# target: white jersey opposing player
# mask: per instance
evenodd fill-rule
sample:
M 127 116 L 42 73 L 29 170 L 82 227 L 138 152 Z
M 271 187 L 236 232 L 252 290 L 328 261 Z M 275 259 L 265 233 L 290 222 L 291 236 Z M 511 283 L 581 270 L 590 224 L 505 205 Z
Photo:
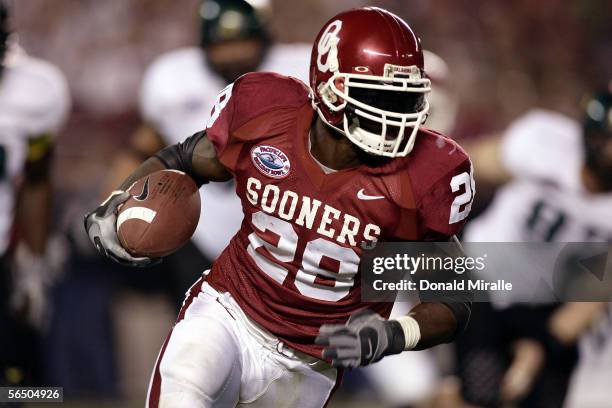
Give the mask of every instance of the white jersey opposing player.
M 64 121 L 70 104 L 69 94 L 67 84 L 61 72 L 48 62 L 29 56 L 13 45 L 5 57 L 0 75 L 0 256 L 5 252 L 9 244 L 10 232 L 13 221 L 17 191 L 28 155 L 36 155 L 36 147 L 32 146 L 41 136 L 49 137 L 55 134 Z
M 515 178 L 498 191 L 492 204 L 484 214 L 466 226 L 465 241 L 493 242 L 612 242 L 612 192 L 592 193 L 585 188 L 582 175 L 585 164 L 585 154 L 582 129 L 578 122 L 558 113 L 537 109 L 529 112 L 515 121 L 506 132 L 502 147 L 502 157 L 506 168 Z M 608 404 L 610 397 L 609 380 L 612 376 L 612 336 L 611 313 L 609 307 L 604 316 L 594 323 L 590 331 L 583 335 L 579 343 L 580 359 L 569 386 L 566 407 L 599 407 Z
M 4 56 L 0 77 L 0 260 L 7 269 L 9 263 L 13 265 L 12 282 L 10 292 L 10 307 L 21 312 L 26 311 L 24 320 L 35 328 L 44 328 L 48 321 L 46 317 L 49 312 L 46 302 L 45 288 L 50 280 L 47 253 L 47 236 L 49 223 L 50 185 L 49 165 L 52 151 L 53 137 L 64 121 L 70 104 L 67 84 L 59 70 L 47 62 L 29 56 L 13 44 Z M 7 251 L 11 240 L 14 223 L 19 225 L 24 232 L 9 261 Z
M 199 47 L 189 47 L 171 51 L 159 57 L 147 70 L 142 85 L 140 99 L 141 114 L 146 122 L 156 130 L 168 145 L 182 141 L 185 137 L 203 129 L 218 95 L 226 85 L 225 81 L 210 68 L 203 49 Z M 242 220 L 242 211 L 240 202 L 234 191 L 232 182 L 228 183 L 210 183 L 200 189 L 202 200 L 202 210 L 199 225 L 193 238 L 199 249 L 211 260 L 216 258 L 239 228 Z M 311 47 L 306 44 L 277 44 L 271 46 L 259 67 L 259 71 L 271 71 L 295 77 L 308 83 L 308 70 L 310 59 Z
M 507 170 L 513 175 L 514 179 L 500 189 L 488 210 L 465 227 L 465 240 L 476 242 L 586 242 L 591 241 L 604 242 L 612 240 L 612 193 L 591 193 L 586 190 L 581 179 L 584 157 L 581 129 L 578 122 L 559 113 L 537 109 L 529 112 L 514 122 L 506 132 L 501 148 L 502 159 Z

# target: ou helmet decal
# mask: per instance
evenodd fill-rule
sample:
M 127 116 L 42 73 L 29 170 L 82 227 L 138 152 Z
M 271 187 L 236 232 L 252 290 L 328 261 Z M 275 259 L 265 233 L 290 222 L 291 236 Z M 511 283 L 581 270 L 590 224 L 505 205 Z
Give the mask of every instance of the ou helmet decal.
M 340 39 L 337 35 L 341 29 L 342 25 L 342 20 L 336 20 L 329 24 L 321 36 L 317 46 L 318 57 L 317 58 L 317 67 L 321 72 L 325 72 L 329 71 L 333 72 L 338 70 L 339 66 L 337 55 L 337 45 Z M 327 56 L 324 63 L 322 60 L 324 56 Z

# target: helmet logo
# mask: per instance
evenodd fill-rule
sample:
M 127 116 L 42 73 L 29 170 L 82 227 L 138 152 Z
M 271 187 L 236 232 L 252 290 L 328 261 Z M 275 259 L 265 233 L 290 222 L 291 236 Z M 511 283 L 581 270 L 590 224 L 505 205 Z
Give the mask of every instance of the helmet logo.
M 318 57 L 317 58 L 317 67 L 321 72 L 325 72 L 329 71 L 333 72 L 338 70 L 339 64 L 337 54 L 337 45 L 340 39 L 337 35 L 342 27 L 342 20 L 335 20 L 327 26 L 320 39 L 317 46 Z M 321 61 L 326 55 L 325 62 Z

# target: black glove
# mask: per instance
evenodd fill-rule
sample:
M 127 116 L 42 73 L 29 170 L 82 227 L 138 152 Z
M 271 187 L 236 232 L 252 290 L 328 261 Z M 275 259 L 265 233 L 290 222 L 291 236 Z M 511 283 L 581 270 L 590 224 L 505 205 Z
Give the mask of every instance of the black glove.
M 86 215 L 84 221 L 85 229 L 91 241 L 100 253 L 104 256 L 122 265 L 127 266 L 145 267 L 155 265 L 161 262 L 161 258 L 135 257 L 131 256 L 121 245 L 117 236 L 117 231 L 116 224 L 118 207 L 131 197 L 129 193 L 125 191 L 114 191 L 99 207 L 92 212 Z
M 320 327 L 319 336 L 315 339 L 315 343 L 325 346 L 322 354 L 323 358 L 332 360 L 332 365 L 336 367 L 353 368 L 368 365 L 378 361 L 387 355 L 397 354 L 403 351 L 405 346 L 405 339 L 404 332 L 399 322 L 392 320 L 384 320 L 378 314 L 366 309 L 353 314 L 345 325 L 324 325 Z

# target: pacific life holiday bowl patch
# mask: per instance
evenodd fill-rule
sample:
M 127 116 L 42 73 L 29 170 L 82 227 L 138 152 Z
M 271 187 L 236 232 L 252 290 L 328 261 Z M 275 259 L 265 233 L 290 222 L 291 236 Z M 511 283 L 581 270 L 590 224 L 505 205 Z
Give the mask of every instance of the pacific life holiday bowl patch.
M 262 173 L 267 176 L 278 179 L 286 177 L 290 171 L 290 162 L 286 154 L 279 149 L 275 147 L 267 145 L 260 145 L 255 147 L 251 151 L 251 155 L 252 161 L 256 168 Z

